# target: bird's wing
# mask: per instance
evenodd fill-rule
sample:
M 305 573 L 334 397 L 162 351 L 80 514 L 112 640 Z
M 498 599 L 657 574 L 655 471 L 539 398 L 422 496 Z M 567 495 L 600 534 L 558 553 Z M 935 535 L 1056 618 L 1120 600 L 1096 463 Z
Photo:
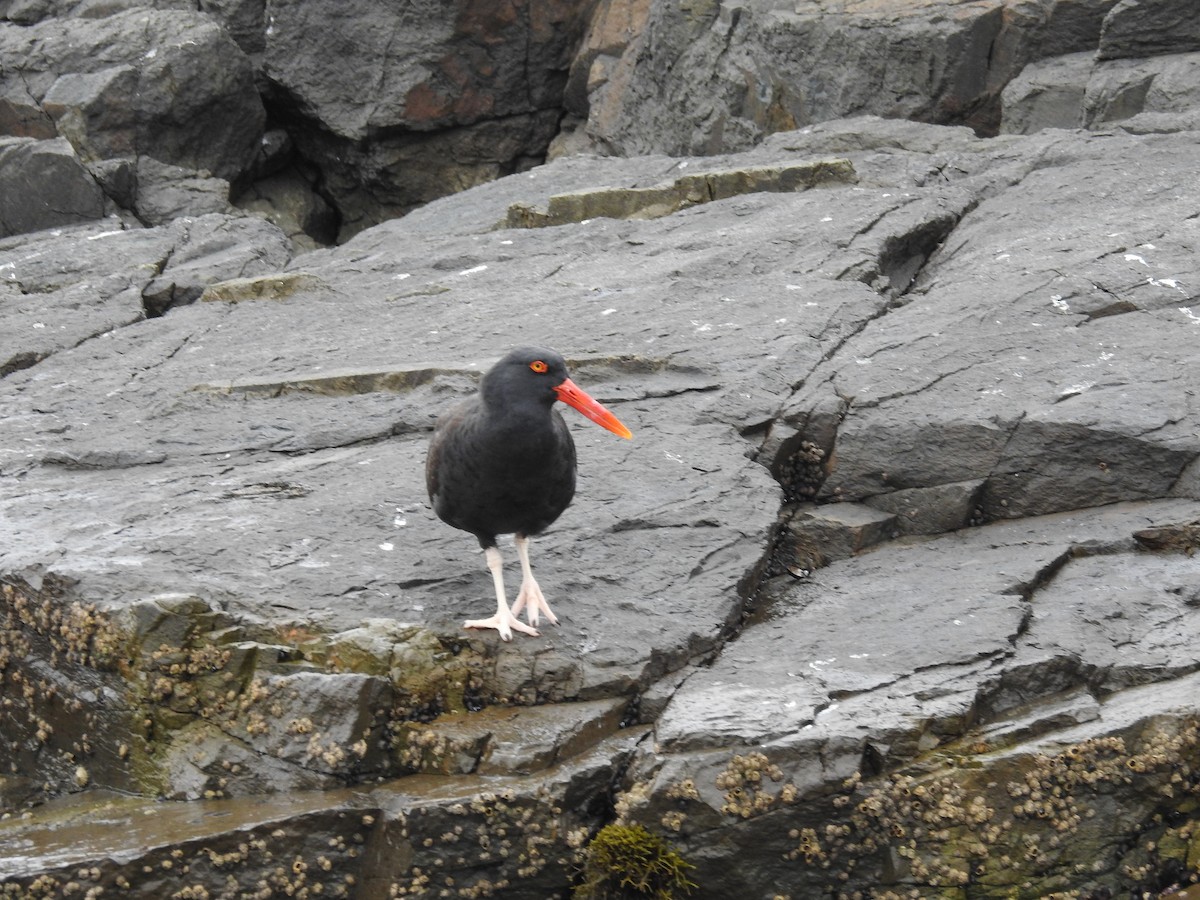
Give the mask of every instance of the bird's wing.
M 428 494 L 436 509 L 438 495 L 440 491 L 440 477 L 447 441 L 456 430 L 458 425 L 466 416 L 470 408 L 470 403 L 462 403 L 453 408 L 439 418 L 427 452 L 426 467 L 426 486 Z

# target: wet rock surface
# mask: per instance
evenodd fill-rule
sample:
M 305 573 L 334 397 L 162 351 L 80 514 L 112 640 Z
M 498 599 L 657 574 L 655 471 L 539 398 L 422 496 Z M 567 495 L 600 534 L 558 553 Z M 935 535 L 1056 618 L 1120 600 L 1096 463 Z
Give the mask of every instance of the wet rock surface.
M 751 152 L 715 159 L 567 159 L 445 199 L 333 248 L 295 255 L 273 225 L 223 214 L 148 228 L 82 224 L 3 243 L 9 370 L 4 380 L 3 541 L 3 885 L 17 897 L 74 883 L 150 896 L 257 884 L 345 895 L 565 896 L 597 827 L 614 819 L 665 834 L 691 864 L 702 897 L 894 890 L 996 896 L 1159 888 L 1188 874 L 1196 739 L 1196 524 L 1200 517 L 1194 314 L 1195 134 L 1053 132 L 982 140 L 966 130 L 858 118 L 773 137 Z M 490 604 L 490 580 L 471 539 L 436 522 L 423 494 L 423 450 L 437 413 L 468 392 L 503 348 L 532 340 L 561 348 L 576 379 L 634 429 L 625 443 L 577 419 L 581 485 L 573 507 L 533 548 L 540 579 L 563 623 L 509 643 L 459 627 Z M 511 208 L 604 189 L 612 196 L 679 181 L 681 171 L 776 171 L 836 157 L 854 178 L 729 195 L 652 218 L 596 218 L 536 229 L 503 227 Z M 174 821 L 159 843 L 94 821 Z M 107 799 L 105 789 L 162 800 Z
M 1016 4 L 672 4 L 648 1 L 460 6 L 426 14 L 315 3 L 0 3 L 0 229 L 0 897 L 566 897 L 581 881 L 600 827 L 644 827 L 680 854 L 700 897 L 1155 897 L 1198 880 L 1200 468 L 1197 386 L 1197 36 L 1186 0 Z M 473 539 L 439 523 L 424 497 L 423 453 L 434 422 L 512 344 L 558 347 L 579 383 L 632 426 L 634 442 L 619 441 L 567 411 L 581 460 L 576 503 L 532 548 L 538 576 L 562 624 L 509 643 L 460 625 L 490 609 L 492 584 Z M 948 124 L 865 117 L 803 124 L 864 111 Z M 596 148 L 638 156 L 564 155 Z

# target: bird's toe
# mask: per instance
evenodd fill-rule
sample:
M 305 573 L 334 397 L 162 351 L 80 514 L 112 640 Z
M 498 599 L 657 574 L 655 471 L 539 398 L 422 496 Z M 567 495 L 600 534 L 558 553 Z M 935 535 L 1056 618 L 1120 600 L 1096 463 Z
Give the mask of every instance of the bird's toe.
M 537 630 L 512 616 L 502 616 L 494 615 L 487 619 L 465 621 L 463 627 L 470 629 L 492 629 L 497 631 L 502 640 L 511 642 L 513 629 L 534 637 L 541 636 Z
M 526 619 L 534 626 L 538 625 L 543 614 L 551 624 L 558 625 L 558 620 L 549 605 L 536 581 L 529 580 L 523 583 L 517 598 L 513 605 L 512 612 L 515 617 L 522 609 L 526 609 Z

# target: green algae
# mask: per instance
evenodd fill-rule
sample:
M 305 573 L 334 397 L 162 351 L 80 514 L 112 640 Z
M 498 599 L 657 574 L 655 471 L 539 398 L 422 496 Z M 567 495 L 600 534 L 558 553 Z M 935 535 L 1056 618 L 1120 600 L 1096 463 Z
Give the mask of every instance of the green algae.
M 599 831 L 585 849 L 582 881 L 574 888 L 573 897 L 577 900 L 672 900 L 690 895 L 697 887 L 686 875 L 694 867 L 668 845 L 664 839 L 639 825 L 610 824 Z

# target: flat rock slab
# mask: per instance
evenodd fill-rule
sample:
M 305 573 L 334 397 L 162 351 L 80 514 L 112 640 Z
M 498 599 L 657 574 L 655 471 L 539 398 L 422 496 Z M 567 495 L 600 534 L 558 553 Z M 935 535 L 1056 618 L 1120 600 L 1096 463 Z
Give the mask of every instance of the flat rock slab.
M 418 778 L 537 779 L 637 720 L 656 726 L 627 779 L 617 813 L 674 833 L 703 868 L 710 896 L 739 895 L 723 877 L 735 844 L 770 878 L 814 850 L 789 835 L 829 811 L 792 802 L 879 788 L 890 774 L 931 766 L 975 742 L 1031 764 L 1053 730 L 1097 724 L 1082 740 L 1114 739 L 1106 705 L 1151 682 L 1170 694 L 1197 670 L 1190 528 L 1200 517 L 1200 412 L 1192 379 L 1200 318 L 1194 305 L 1196 223 L 1194 134 L 1055 133 L 982 141 L 966 131 L 865 118 L 776 136 L 748 154 L 711 159 L 566 160 L 440 201 L 333 248 L 290 257 L 276 229 L 222 215 L 97 238 L 90 225 L 0 245 L 1 315 L 27 333 L 51 305 L 65 324 L 76 291 L 87 327 L 27 349 L 14 340 L 0 394 L 6 434 L 0 453 L 1 668 L 11 702 L 1 708 L 13 803 L 96 786 L 195 799 L 328 789 L 422 771 Z M 633 428 L 627 443 L 570 415 L 581 471 L 575 504 L 533 547 L 534 564 L 562 625 L 510 643 L 460 627 L 490 607 L 491 583 L 473 539 L 436 521 L 423 493 L 424 448 L 438 413 L 475 389 L 480 373 L 510 346 L 537 341 L 562 350 L 576 380 Z M 535 229 L 497 227 L 514 203 L 542 209 L 552 197 L 674 184 L 685 171 L 768 171 L 828 158 L 845 159 L 859 180 L 794 191 L 748 191 L 645 221 L 601 218 Z M 606 818 L 622 748 L 570 800 L 587 811 L 571 827 L 580 842 Z M 932 877 L 868 855 L 863 883 L 935 884 Z M 1192 759 L 1187 717 L 1176 704 L 1160 709 L 1176 759 Z M 1096 889 L 1141 889 L 1121 872 L 1144 863 L 1107 856 Z M 949 885 L 961 847 L 913 850 Z M 1126 837 L 1154 817 L 1120 791 Z M 567 887 L 569 865 L 538 883 L 539 897 Z M 1134 764 L 1155 736 L 1128 731 Z M 113 315 L 137 295 L 148 315 Z M 1044 892 L 1070 889 L 1028 872 Z
M 768 586 L 754 622 L 723 650 L 720 660 L 688 677 L 658 721 L 656 733 L 663 752 L 813 742 L 863 729 L 862 738 L 907 758 L 919 744 L 930 750 L 946 735 L 957 736 L 967 722 L 1001 718 L 1015 708 L 1082 686 L 1102 695 L 1140 683 L 1133 672 L 1161 671 L 1163 679 L 1200 669 L 1200 657 L 1191 636 L 1200 623 L 1193 596 L 1197 586 L 1196 563 L 1184 553 L 1149 554 L 1138 549 L 1132 533 L 1155 522 L 1194 518 L 1200 511 L 1198 502 L 1178 500 L 1129 504 L 984 526 L 929 540 L 896 543 L 852 559 L 838 561 L 800 581 L 783 575 Z

